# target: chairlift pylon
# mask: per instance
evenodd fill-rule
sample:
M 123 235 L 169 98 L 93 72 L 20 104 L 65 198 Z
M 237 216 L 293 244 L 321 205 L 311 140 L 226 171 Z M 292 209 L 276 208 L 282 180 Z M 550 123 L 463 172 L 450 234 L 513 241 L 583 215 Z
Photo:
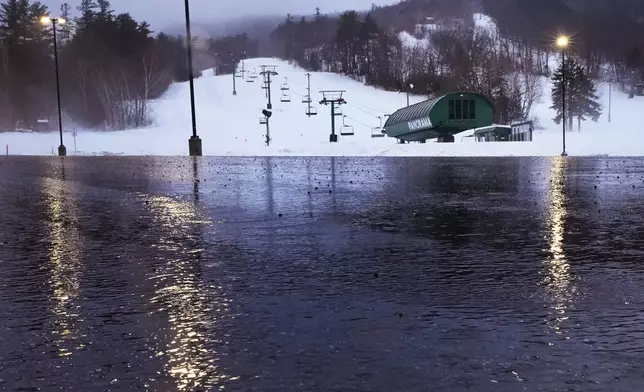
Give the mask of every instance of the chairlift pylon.
M 342 116 L 343 124 L 340 131 L 340 135 L 345 136 L 353 136 L 354 134 L 354 130 L 353 126 L 349 125 L 347 125 L 345 121 L 346 117 L 346 115 L 344 115 Z

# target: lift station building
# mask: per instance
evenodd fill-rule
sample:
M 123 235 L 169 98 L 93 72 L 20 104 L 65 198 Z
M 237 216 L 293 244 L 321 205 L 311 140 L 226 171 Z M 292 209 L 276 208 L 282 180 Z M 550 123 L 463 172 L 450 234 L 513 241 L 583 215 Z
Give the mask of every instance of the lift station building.
M 400 109 L 389 117 L 384 126 L 384 132 L 387 136 L 395 138 L 402 142 L 424 142 L 429 139 L 436 139 L 440 142 L 454 142 L 454 135 L 467 130 L 490 126 L 494 123 L 495 115 L 494 104 L 481 94 L 468 92 L 457 92 L 447 94 Z

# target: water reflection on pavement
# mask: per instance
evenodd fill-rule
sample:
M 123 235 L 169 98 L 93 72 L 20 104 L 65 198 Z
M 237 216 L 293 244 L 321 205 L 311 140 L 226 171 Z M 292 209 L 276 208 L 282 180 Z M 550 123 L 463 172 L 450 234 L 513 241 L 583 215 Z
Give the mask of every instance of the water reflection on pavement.
M 0 372 L 0 390 L 122 391 L 137 390 L 162 391 L 419 391 L 434 390 L 519 391 L 633 391 L 642 384 L 644 275 L 641 265 L 644 223 L 644 171 L 641 160 L 552 158 L 437 159 L 343 158 L 57 158 L 12 157 L 0 159 Z

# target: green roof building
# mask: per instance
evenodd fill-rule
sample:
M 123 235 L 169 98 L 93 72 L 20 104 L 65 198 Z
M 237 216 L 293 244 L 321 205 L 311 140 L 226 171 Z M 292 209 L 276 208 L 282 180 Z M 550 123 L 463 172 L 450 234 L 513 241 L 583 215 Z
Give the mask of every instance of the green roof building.
M 390 116 L 384 126 L 384 131 L 387 136 L 395 138 L 402 142 L 410 142 L 414 141 L 423 142 L 429 139 L 439 139 L 439 141 L 454 142 L 454 135 L 467 130 L 489 126 L 494 123 L 495 113 L 494 105 L 484 96 L 476 93 L 466 92 L 455 92 L 400 109 Z

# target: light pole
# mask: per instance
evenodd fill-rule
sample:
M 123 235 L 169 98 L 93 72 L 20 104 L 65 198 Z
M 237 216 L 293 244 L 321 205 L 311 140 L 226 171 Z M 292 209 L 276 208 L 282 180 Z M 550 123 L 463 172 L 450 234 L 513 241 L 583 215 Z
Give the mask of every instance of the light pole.
M 189 141 L 189 156 L 202 156 L 202 141 L 197 134 L 197 132 L 195 102 L 194 81 L 192 54 L 192 41 L 190 23 L 189 0 L 185 0 L 186 37 L 187 41 L 187 49 L 188 71 L 189 77 L 190 99 L 192 123 L 192 135 Z
M 565 51 L 569 44 L 569 38 L 563 35 L 557 38 L 556 45 L 561 49 L 562 59 L 562 122 L 563 126 L 562 130 L 563 146 L 563 150 L 561 156 L 567 156 L 566 147 L 566 72 Z
M 232 93 L 234 96 L 237 95 L 236 86 L 236 78 L 237 66 L 237 62 L 234 56 L 234 54 L 231 54 L 231 57 L 233 65 L 233 70 L 232 74 L 233 80 L 232 79 L 233 85 L 233 93 Z
M 57 39 L 56 26 L 65 24 L 66 20 L 62 18 L 52 18 L 48 16 L 43 16 L 40 20 L 43 25 L 52 25 L 54 46 L 54 52 L 55 66 L 56 78 L 57 100 L 58 116 L 59 128 L 60 144 L 58 148 L 58 156 L 66 156 L 66 147 L 64 146 L 63 139 L 62 111 L 61 107 L 60 84 L 59 69 L 58 54 Z
M 410 105 L 410 101 L 409 96 L 410 90 L 414 88 L 414 85 L 413 84 L 409 84 L 409 88 L 407 90 L 407 107 L 411 106 Z
M 608 122 L 611 123 L 612 111 L 612 86 L 614 81 L 613 77 L 610 77 L 609 82 L 609 97 L 608 118 Z

